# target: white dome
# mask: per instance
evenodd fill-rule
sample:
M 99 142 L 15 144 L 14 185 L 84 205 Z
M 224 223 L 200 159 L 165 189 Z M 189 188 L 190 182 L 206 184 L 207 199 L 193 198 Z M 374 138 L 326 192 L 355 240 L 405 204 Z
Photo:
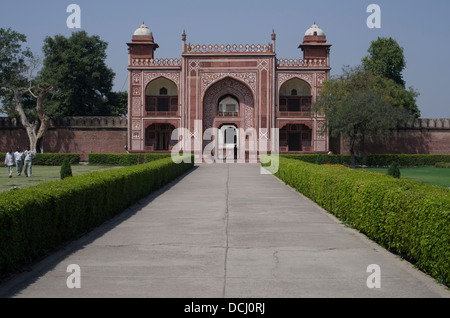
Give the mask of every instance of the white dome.
M 314 24 L 305 32 L 305 36 L 321 36 L 325 35 L 324 31 L 316 25 L 315 21 Z
M 150 36 L 148 35 L 152 36 L 152 33 L 150 29 L 143 23 L 142 24 L 139 28 L 135 30 L 134 35 L 139 35 Z

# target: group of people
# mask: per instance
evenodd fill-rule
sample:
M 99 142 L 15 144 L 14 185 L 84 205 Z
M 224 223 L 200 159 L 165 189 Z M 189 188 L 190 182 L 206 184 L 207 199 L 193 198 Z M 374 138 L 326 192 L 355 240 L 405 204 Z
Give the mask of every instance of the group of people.
M 12 177 L 14 166 L 16 166 L 17 176 L 20 176 L 23 170 L 25 177 L 31 177 L 32 169 L 32 161 L 36 156 L 34 152 L 30 150 L 29 145 L 23 152 L 18 146 L 16 152 L 10 151 L 6 154 L 5 159 L 5 165 L 9 171 L 9 178 L 13 178 Z

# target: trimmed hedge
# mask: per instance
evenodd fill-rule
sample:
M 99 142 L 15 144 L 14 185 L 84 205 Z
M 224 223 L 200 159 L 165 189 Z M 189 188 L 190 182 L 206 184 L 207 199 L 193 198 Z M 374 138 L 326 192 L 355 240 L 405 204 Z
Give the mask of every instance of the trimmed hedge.
M 35 187 L 1 193 L 0 198 L 0 273 L 5 274 L 14 270 L 19 266 L 26 264 L 60 243 L 74 238 L 119 213 L 132 204 L 181 175 L 193 167 L 193 163 L 174 163 L 171 158 L 167 158 L 140 165 L 91 173 L 40 184 Z
M 171 153 L 127 153 L 123 154 L 111 153 L 90 153 L 88 156 L 88 160 L 90 164 L 100 164 L 121 165 L 123 166 L 140 164 L 157 160 L 164 158 L 171 157 Z
M 357 156 L 355 157 L 357 165 L 363 165 L 371 167 L 389 167 L 395 160 L 400 167 L 429 166 L 433 166 L 437 163 L 442 162 L 450 163 L 450 154 L 439 155 L 419 154 L 371 154 L 366 156 L 365 160 L 362 158 Z M 351 155 L 304 154 L 282 154 L 281 157 L 300 160 L 311 163 L 317 163 L 319 160 L 321 163 L 351 165 Z
M 401 255 L 443 284 L 450 286 L 450 190 L 443 187 L 427 185 L 404 179 L 396 179 L 386 175 L 354 170 L 345 167 L 321 166 L 287 158 L 279 157 L 279 169 L 275 175 L 340 219 L 366 235 L 371 239 L 394 253 Z
M 68 158 L 71 164 L 78 164 L 80 161 L 80 154 L 72 153 L 37 153 L 35 158 L 33 160 L 33 165 L 56 166 L 61 166 L 65 158 Z M 0 163 L 3 164 L 5 159 L 5 153 L 0 153 Z

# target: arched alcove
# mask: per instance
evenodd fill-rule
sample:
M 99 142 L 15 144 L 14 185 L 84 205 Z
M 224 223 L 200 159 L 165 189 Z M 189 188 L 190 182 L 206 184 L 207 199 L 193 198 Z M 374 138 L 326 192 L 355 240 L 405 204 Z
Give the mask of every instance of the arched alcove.
M 310 85 L 306 82 L 298 78 L 292 78 L 281 85 L 279 93 L 279 112 L 311 112 L 311 104 L 312 98 L 311 89 Z
M 157 113 L 163 113 L 168 116 L 168 112 L 176 113 L 178 110 L 178 91 L 177 87 L 175 83 L 168 79 L 163 77 L 159 77 L 148 84 L 145 90 L 146 97 L 145 104 L 145 108 L 146 112 L 150 112 L 154 115 L 157 115 Z

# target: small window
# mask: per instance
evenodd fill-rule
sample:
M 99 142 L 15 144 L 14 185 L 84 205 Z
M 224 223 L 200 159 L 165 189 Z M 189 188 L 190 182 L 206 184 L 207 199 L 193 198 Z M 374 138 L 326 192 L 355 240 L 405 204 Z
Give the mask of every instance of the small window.
M 314 31 L 314 36 L 317 36 L 317 31 Z
M 292 89 L 291 94 L 291 96 L 297 96 L 297 94 L 298 94 L 296 89 Z
M 167 95 L 168 93 L 167 89 L 164 87 L 162 87 L 159 92 L 160 95 Z

